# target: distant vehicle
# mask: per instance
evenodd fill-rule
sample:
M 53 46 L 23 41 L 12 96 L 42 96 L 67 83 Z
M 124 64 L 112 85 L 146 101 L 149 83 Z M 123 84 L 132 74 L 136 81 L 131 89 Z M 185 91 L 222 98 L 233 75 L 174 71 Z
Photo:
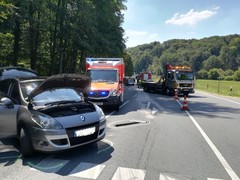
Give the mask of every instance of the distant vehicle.
M 86 73 L 91 77 L 92 81 L 91 85 L 91 89 L 88 94 L 88 100 L 95 103 L 96 104 L 102 106 L 110 106 L 114 108 L 115 110 L 119 110 L 120 105 L 123 103 L 124 95 L 124 87 L 125 67 L 123 58 L 87 58 L 86 61 Z
M 124 85 L 127 86 L 134 86 L 135 84 L 135 78 L 131 77 L 125 77 L 124 80 Z
M 140 74 L 136 76 L 138 88 L 142 87 L 142 83 L 147 82 L 152 82 L 153 81 L 152 78 L 152 73 L 148 72 L 141 72 Z
M 64 150 L 75 147 L 98 141 L 104 138 L 106 127 L 106 118 L 101 108 L 94 104 L 85 100 L 83 94 L 89 87 L 91 79 L 85 75 L 65 74 L 52 76 L 46 79 L 32 78 L 9 78 L 0 81 L 0 137 L 19 137 L 21 151 L 24 156 L 29 156 L 33 154 L 34 150 L 46 152 Z
M 182 94 L 188 96 L 189 93 L 194 93 L 195 82 L 194 73 L 192 69 L 188 66 L 173 66 L 169 64 L 166 65 L 165 75 L 161 77 L 159 81 L 157 82 L 143 82 L 142 84 L 144 92 L 145 91 L 157 91 L 163 93 L 163 94 L 174 95 L 175 91 L 179 94 Z
M 148 72 L 142 72 L 139 74 L 140 78 L 139 79 L 144 82 L 147 81 L 152 81 L 152 73 Z
M 37 72 L 34 71 L 26 68 L 18 67 L 0 67 L 0 80 L 5 78 L 14 77 L 35 77 L 37 76 Z

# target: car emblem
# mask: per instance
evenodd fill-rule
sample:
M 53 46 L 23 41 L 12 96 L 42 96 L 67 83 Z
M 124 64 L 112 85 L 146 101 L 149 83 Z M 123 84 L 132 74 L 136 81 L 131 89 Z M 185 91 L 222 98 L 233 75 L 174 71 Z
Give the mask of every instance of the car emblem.
M 83 121 L 85 121 L 85 117 L 81 115 L 80 114 L 80 119 Z

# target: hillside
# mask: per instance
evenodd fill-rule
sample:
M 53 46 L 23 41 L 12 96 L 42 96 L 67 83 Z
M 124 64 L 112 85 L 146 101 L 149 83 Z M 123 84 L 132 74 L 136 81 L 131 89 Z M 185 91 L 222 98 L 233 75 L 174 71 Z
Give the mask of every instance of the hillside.
M 175 39 L 166 41 L 162 43 L 158 42 L 154 42 L 137 46 L 136 47 L 128 48 L 127 51 L 131 57 L 134 67 L 135 72 L 138 73 L 142 71 L 150 71 L 157 75 L 163 74 L 163 67 L 168 63 L 175 65 L 188 65 L 192 67 L 196 74 L 203 71 L 207 72 L 212 69 L 221 69 L 225 72 L 232 72 L 238 70 L 238 67 L 240 67 L 240 35 L 234 34 L 235 35 L 219 36 L 214 36 L 197 40 L 197 39 L 186 40 L 182 39 Z

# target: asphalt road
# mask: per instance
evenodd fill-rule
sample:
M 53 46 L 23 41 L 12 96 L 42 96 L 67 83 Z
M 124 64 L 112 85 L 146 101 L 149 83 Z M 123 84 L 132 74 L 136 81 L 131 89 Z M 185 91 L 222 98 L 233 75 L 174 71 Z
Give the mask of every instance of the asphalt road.
M 181 110 L 183 102 L 183 97 L 179 97 L 179 101 L 172 97 L 153 93 L 147 93 L 133 86 L 127 86 L 125 93 L 125 101 L 118 112 L 112 112 L 105 109 L 108 127 L 105 139 L 97 143 L 62 153 L 42 154 L 38 153 L 35 157 L 29 158 L 23 158 L 18 149 L 18 144 L 16 140 L 12 139 L 8 139 L 0 142 L 0 179 L 50 179 L 54 180 L 67 179 L 74 179 L 125 180 L 186 180 L 190 179 L 197 180 L 239 180 L 240 174 L 240 99 L 236 98 L 222 97 L 212 95 L 199 92 L 189 96 L 186 100 L 189 111 Z

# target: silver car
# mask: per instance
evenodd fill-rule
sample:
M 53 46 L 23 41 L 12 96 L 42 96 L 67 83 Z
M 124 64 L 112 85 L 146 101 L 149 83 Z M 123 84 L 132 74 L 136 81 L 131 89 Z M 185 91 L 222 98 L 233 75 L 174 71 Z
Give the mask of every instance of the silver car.
M 85 100 L 84 95 L 87 94 L 86 91 L 90 84 L 90 78 L 82 75 L 64 74 L 50 77 L 45 80 L 41 79 L 10 79 L 16 83 L 11 84 L 7 79 L 0 81 L 0 86 L 5 88 L 0 89 L 0 137 L 11 135 L 19 137 L 20 143 L 21 151 L 24 156 L 28 156 L 33 154 L 35 150 L 49 152 L 63 150 L 95 142 L 104 138 L 106 129 L 106 118 L 101 108 L 94 104 Z M 13 93 L 13 91 L 17 91 L 17 93 Z

